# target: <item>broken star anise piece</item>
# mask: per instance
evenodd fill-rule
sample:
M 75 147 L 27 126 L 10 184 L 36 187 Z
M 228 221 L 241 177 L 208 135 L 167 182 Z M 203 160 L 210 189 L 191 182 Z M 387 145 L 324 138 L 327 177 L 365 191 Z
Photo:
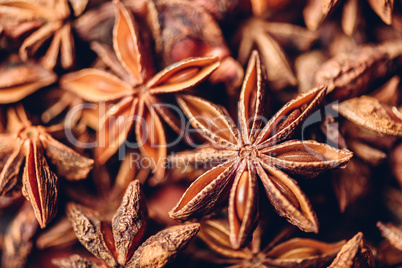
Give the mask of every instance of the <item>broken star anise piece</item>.
M 177 92 L 193 86 L 200 82 L 220 65 L 217 57 L 191 58 L 172 64 L 153 76 L 152 60 L 144 46 L 139 40 L 139 29 L 130 13 L 122 3 L 115 1 L 116 15 L 113 32 L 113 46 L 115 55 L 108 55 L 114 59 L 112 63 L 119 66 L 112 70 L 121 70 L 120 78 L 108 72 L 96 69 L 86 69 L 63 76 L 60 82 L 62 88 L 72 91 L 87 101 L 96 102 L 119 101 L 108 110 L 101 121 L 102 125 L 98 132 L 98 146 L 96 152 L 96 160 L 101 164 L 105 163 L 118 149 L 126 140 L 133 125 L 135 129 L 137 144 L 142 153 L 149 158 L 155 171 L 153 175 L 157 178 L 163 178 L 164 172 L 163 165 L 159 164 L 161 159 L 165 159 L 167 153 L 166 140 L 161 118 L 176 130 L 179 134 L 181 130 L 175 122 L 175 118 L 167 108 L 163 106 L 163 102 L 158 95 Z
M 206 163 L 217 161 L 221 163 L 199 177 L 187 190 L 178 204 L 170 213 L 171 218 L 182 220 L 203 215 L 213 210 L 216 204 L 222 202 L 227 196 L 229 191 L 229 208 L 230 240 L 233 247 L 238 248 L 244 246 L 252 232 L 258 217 L 258 180 L 260 180 L 272 204 L 280 215 L 286 217 L 288 221 L 307 232 L 318 232 L 318 221 L 310 203 L 295 181 L 282 171 L 308 176 L 346 165 L 353 154 L 347 150 L 338 150 L 327 145 L 313 141 L 285 140 L 293 134 L 295 130 L 321 102 L 325 95 L 326 87 L 317 88 L 301 95 L 284 106 L 261 129 L 264 103 L 262 97 L 264 90 L 261 71 L 261 65 L 258 53 L 254 50 L 249 62 L 239 101 L 239 129 L 221 108 L 201 98 L 183 95 L 178 98 L 178 103 L 193 125 L 210 143 L 204 151 L 186 152 L 175 156 L 171 159 L 190 164 L 196 161 Z
M 55 166 L 57 174 L 64 177 L 69 180 L 78 180 L 85 179 L 93 164 L 93 160 L 89 159 L 78 154 L 71 149 L 54 139 L 47 133 L 45 128 L 41 126 L 33 126 L 27 118 L 23 107 L 18 105 L 16 109 L 12 108 L 8 110 L 8 129 L 11 133 L 0 133 L 0 144 L 10 144 L 0 153 L 3 167 L 0 174 L 0 196 L 6 196 L 11 195 L 14 190 L 21 182 L 22 175 L 22 192 L 26 199 L 30 201 L 40 226 L 44 228 L 56 214 L 56 208 L 58 196 L 58 178 L 54 172 L 50 169 L 47 158 Z
M 162 267 L 175 258 L 178 253 L 185 248 L 190 241 L 197 233 L 199 229 L 199 224 L 190 224 L 179 226 L 175 226 L 161 231 L 155 235 L 150 237 L 141 244 L 146 225 L 147 212 L 144 198 L 141 190 L 139 181 L 135 180 L 129 184 L 121 203 L 112 219 L 102 219 L 99 213 L 95 211 L 73 203 L 69 204 L 67 208 L 67 213 L 76 234 L 80 242 L 96 257 L 101 261 L 103 266 L 115 267 L 119 266 L 126 267 Z M 75 257 L 68 260 L 71 264 L 77 264 L 81 262 L 85 259 Z M 67 261 L 56 260 L 55 264 L 62 264 Z

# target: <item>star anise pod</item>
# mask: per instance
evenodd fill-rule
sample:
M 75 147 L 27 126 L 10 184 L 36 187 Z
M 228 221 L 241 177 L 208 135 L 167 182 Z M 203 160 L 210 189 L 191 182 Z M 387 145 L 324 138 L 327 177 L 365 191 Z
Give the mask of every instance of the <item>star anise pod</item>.
M 359 158 L 353 157 L 346 167 L 345 169 L 336 170 L 332 175 L 332 181 L 335 194 L 336 195 L 340 212 L 345 212 L 346 208 L 368 193 L 372 184 L 371 183 L 371 170 L 369 166 Z
M 402 251 L 402 227 L 400 226 L 395 225 L 392 223 L 387 223 L 385 224 L 381 222 L 377 222 L 377 226 L 381 232 L 382 236 L 389 240 L 392 245 L 399 250 Z
M 331 262 L 342 247 L 347 241 L 341 241 L 334 243 L 327 243 L 307 238 L 288 238 L 292 230 L 286 229 L 278 233 L 274 239 L 263 248 L 261 244 L 263 242 L 262 235 L 263 228 L 261 226 L 256 229 L 253 235 L 253 239 L 246 248 L 237 250 L 233 249 L 229 241 L 229 231 L 226 223 L 216 219 L 211 220 L 202 221 L 199 237 L 215 252 L 221 256 L 215 261 L 220 263 L 231 264 L 227 267 L 246 268 L 279 267 L 285 268 L 296 267 L 323 267 Z
M 272 83 L 278 90 L 289 85 L 293 86 L 297 85 L 297 80 L 294 74 L 282 47 L 290 47 L 302 51 L 309 49 L 318 38 L 317 33 L 308 30 L 302 27 L 288 23 L 266 21 L 261 18 L 253 17 L 243 23 L 239 30 L 235 39 L 239 42 L 238 59 L 242 64 L 246 63 L 253 49 L 257 49 L 261 56 L 266 69 L 268 81 Z
M 398 95 L 398 91 L 399 77 L 394 77 L 380 88 L 368 95 L 352 98 L 333 105 L 333 108 L 348 120 L 341 123 L 340 131 L 345 140 L 346 146 L 353 151 L 362 159 L 366 162 L 376 166 L 387 157 L 386 152 L 392 148 L 397 138 L 402 136 L 402 118 L 401 113 L 396 106 L 400 101 Z
M 374 259 L 373 254 L 371 250 L 366 243 L 362 233 L 359 232 L 345 244 L 339 252 L 334 260 L 328 268 L 347 268 L 370 267 L 374 267 Z
M 8 127 L 9 133 L 0 133 L 0 139 L 1 147 L 5 149 L 1 151 L 2 166 L 2 170 L 0 174 L 0 195 L 7 196 L 11 194 L 18 189 L 22 179 L 22 192 L 26 199 L 31 202 L 36 217 L 41 227 L 44 228 L 56 214 L 56 208 L 58 196 L 58 179 L 57 175 L 62 176 L 69 180 L 75 181 L 86 178 L 93 165 L 93 160 L 89 159 L 78 154 L 66 146 L 52 138 L 52 137 L 43 126 L 33 126 L 26 116 L 23 106 L 17 106 L 16 110 L 11 107 L 8 111 Z M 49 159 L 52 165 L 52 170 L 49 166 L 48 161 Z
M 394 151 L 398 149 L 394 145 L 397 139 L 402 133 L 399 129 L 402 127 L 397 108 L 393 105 L 399 104 L 398 91 L 399 78 L 394 77 L 383 86 L 370 94 L 359 97 L 348 99 L 332 106 L 342 116 L 337 123 L 333 118 L 327 119 L 321 127 L 327 138 L 342 148 L 347 148 L 352 151 L 356 156 L 348 165 L 345 169 L 334 171 L 333 176 L 334 186 L 341 212 L 345 210 L 347 206 L 366 194 L 370 188 L 371 180 L 371 166 L 377 166 L 385 160 L 388 156 L 388 152 L 394 147 Z M 390 153 L 390 158 L 391 162 L 397 162 L 394 153 Z M 393 168 L 398 167 L 394 163 Z
M 399 226 L 392 223 L 387 223 L 377 222 L 377 226 L 379 229 L 382 235 L 387 240 L 382 241 L 378 249 L 378 258 L 380 262 L 387 265 L 392 266 L 399 263 L 402 263 L 402 245 L 401 241 L 402 229 L 400 225 Z
M 40 65 L 30 61 L 26 62 L 22 62 L 16 55 L 12 55 L 0 65 L 0 104 L 13 103 L 19 101 L 40 89 L 54 83 L 57 79 L 57 75 L 51 71 L 44 68 Z
M 197 233 L 199 229 L 199 224 L 190 224 L 172 227 L 161 231 L 155 235 L 150 237 L 141 244 L 141 240 L 145 230 L 147 213 L 145 202 L 143 195 L 140 188 L 140 184 L 137 180 L 130 183 L 127 189 L 120 205 L 112 219 L 103 219 L 98 212 L 77 204 L 70 203 L 67 208 L 67 213 L 76 234 L 79 240 L 94 256 L 98 258 L 96 261 L 100 267 L 163 267 L 169 262 L 173 260 L 178 253 L 185 248 L 190 241 Z M 54 264 L 64 267 L 70 267 L 84 261 L 90 263 L 95 263 L 89 259 L 73 256 L 68 259 L 54 260 Z
M 244 75 L 242 65 L 232 57 L 222 32 L 218 24 L 212 15 L 208 13 L 208 9 L 205 9 L 194 1 L 180 0 L 154 0 L 149 2 L 149 18 L 155 41 L 156 50 L 161 56 L 165 65 L 171 64 L 178 61 L 191 57 L 217 56 L 220 60 L 220 65 L 210 77 L 209 81 L 215 84 L 223 82 L 225 84 L 228 94 L 233 94 L 240 86 Z
M 191 3 L 195 3 L 197 5 L 202 7 L 207 10 L 210 14 L 212 14 L 217 21 L 221 21 L 237 12 L 240 9 L 245 7 L 247 3 L 244 2 L 246 1 L 238 0 L 193 0 L 195 1 L 189 0 L 185 0 Z
M 252 12 L 255 16 L 264 16 L 264 13 L 271 12 L 272 10 L 276 11 L 288 6 L 292 1 L 290 0 L 250 0 Z
M 70 223 L 70 222 L 66 216 L 64 216 L 61 218 L 50 227 L 46 228 L 45 232 L 40 233 L 36 238 L 35 245 L 37 249 L 42 250 L 53 248 L 59 248 L 66 249 L 70 247 L 78 242 L 77 238 Z
M 235 249 L 245 245 L 252 231 L 258 218 L 258 179 L 262 183 L 268 197 L 279 214 L 286 217 L 291 223 L 308 232 L 318 232 L 318 221 L 310 203 L 295 181 L 280 169 L 299 175 L 311 176 L 327 170 L 346 165 L 352 156 L 348 150 L 338 150 L 327 145 L 313 141 L 285 140 L 293 134 L 297 128 L 320 103 L 325 95 L 326 87 L 317 88 L 301 95 L 284 106 L 260 129 L 262 118 L 264 85 L 262 79 L 262 68 L 258 54 L 255 50 L 250 58 L 239 101 L 239 129 L 224 110 L 201 98 L 183 95 L 177 100 L 193 126 L 209 141 L 209 145 L 205 148 L 176 155 L 172 160 L 178 160 L 186 165 L 196 162 L 208 163 L 215 161 L 221 163 L 199 177 L 187 190 L 178 204 L 170 213 L 171 218 L 182 220 L 208 213 L 229 194 L 230 242 Z
M 24 61 L 39 53 L 41 47 L 45 46 L 48 39 L 51 43 L 46 47 L 46 51 L 41 59 L 42 65 L 49 69 L 53 69 L 56 65 L 59 58 L 62 67 L 66 69 L 71 67 L 74 62 L 74 40 L 72 30 L 73 26 L 73 22 L 71 18 L 76 17 L 82 14 L 86 7 L 88 0 L 78 1 L 70 0 L 2 0 L 0 3 L 0 24 L 9 37 L 16 38 L 28 35 L 22 43 L 19 49 L 19 54 Z
M 327 100 L 331 101 L 336 100 L 341 101 L 350 98 L 358 96 L 364 93 L 369 89 L 369 85 L 378 80 L 386 77 L 394 72 L 402 63 L 401 59 L 402 53 L 402 43 L 399 39 L 374 45 L 363 45 L 358 47 L 352 51 L 343 53 L 339 53 L 324 63 L 315 74 L 315 83 L 317 86 L 322 85 L 328 86 L 328 91 Z
M 28 257 L 33 247 L 33 242 L 32 240 L 38 228 L 38 223 L 35 218 L 35 214 L 29 202 L 25 202 L 19 210 L 17 214 L 7 228 L 4 238 L 4 244 L 2 250 L 2 259 L 1 263 L 3 268 L 11 268 L 24 267 Z
M 191 58 L 172 64 L 153 76 L 153 70 L 150 56 L 144 46 L 139 40 L 139 29 L 130 13 L 121 2 L 115 1 L 116 14 L 115 25 L 113 31 L 113 44 L 115 55 L 109 55 L 114 64 L 120 64 L 112 70 L 120 69 L 120 78 L 108 72 L 96 69 L 86 69 L 73 73 L 68 74 L 62 77 L 60 83 L 62 87 L 75 93 L 87 101 L 95 102 L 118 101 L 112 108 L 107 111 L 101 123 L 102 124 L 98 132 L 98 146 L 96 150 L 96 159 L 98 163 L 103 164 L 114 154 L 127 138 L 133 125 L 135 125 L 135 130 L 138 146 L 142 153 L 150 159 L 155 170 L 154 174 L 156 178 L 162 178 L 164 173 L 163 165 L 158 164 L 166 157 L 166 139 L 161 118 L 180 133 L 180 129 L 175 122 L 175 118 L 167 108 L 162 106 L 163 102 L 158 95 L 177 92 L 193 86 L 200 82 L 220 65 L 216 57 Z
M 329 13 L 331 13 L 343 1 L 342 26 L 343 30 L 347 35 L 352 35 L 361 19 L 360 13 L 362 8 L 360 0 L 348 0 L 344 1 L 332 0 L 309 0 L 307 5 L 303 11 L 305 22 L 307 27 L 312 30 L 316 30 Z M 394 0 L 367 0 L 373 10 L 382 20 L 386 24 L 390 25 L 392 21 L 392 13 L 394 4 Z
M 389 223 L 377 222 L 377 226 L 380 230 L 381 234 L 385 239 L 382 241 L 378 247 L 378 252 L 377 257 L 380 263 L 384 265 L 393 266 L 402 263 L 402 249 L 401 238 L 402 230 L 401 226 L 402 220 L 402 194 L 400 189 L 387 189 L 384 193 L 384 197 L 387 208 L 396 223 Z
M 400 113 L 397 108 L 380 102 L 379 100 L 373 97 L 365 95 L 360 97 L 349 99 L 340 103 L 334 107 L 338 110 L 340 114 L 357 125 L 365 128 L 381 135 L 385 135 L 402 136 L 402 118 L 400 118 Z

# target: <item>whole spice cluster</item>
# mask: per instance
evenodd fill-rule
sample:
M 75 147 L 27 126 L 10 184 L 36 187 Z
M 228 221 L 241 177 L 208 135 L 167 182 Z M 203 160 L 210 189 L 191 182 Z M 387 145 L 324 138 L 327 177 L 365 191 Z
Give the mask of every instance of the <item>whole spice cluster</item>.
M 402 59 L 402 1 L 370 0 L 327 1 L 323 0 L 40 0 L 0 0 L 0 229 L 1 267 L 327 267 L 398 267 L 402 266 Z

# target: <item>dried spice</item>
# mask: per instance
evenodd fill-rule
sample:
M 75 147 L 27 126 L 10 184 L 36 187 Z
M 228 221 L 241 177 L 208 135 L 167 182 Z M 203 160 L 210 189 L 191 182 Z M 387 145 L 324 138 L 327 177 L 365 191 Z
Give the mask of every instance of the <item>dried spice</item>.
M 344 245 L 337 255 L 335 259 L 328 268 L 347 267 L 374 267 L 374 258 L 370 248 L 366 244 L 365 240 L 362 233 L 358 233 Z
M 258 49 L 266 69 L 268 81 L 274 84 L 276 88 L 280 89 L 289 85 L 296 86 L 297 82 L 296 78 L 284 52 L 281 46 L 289 46 L 298 50 L 304 51 L 311 47 L 318 37 L 316 33 L 309 31 L 305 28 L 287 23 L 273 22 L 265 21 L 259 17 L 250 19 L 243 24 L 238 33 L 238 37 L 239 49 L 238 58 L 241 63 L 245 64 L 251 53 L 254 46 Z
M 106 114 L 101 123 L 101 127 L 98 132 L 98 145 L 96 155 L 96 159 L 99 163 L 103 164 L 114 154 L 127 138 L 133 125 L 136 133 L 139 148 L 143 154 L 152 160 L 156 178 L 162 178 L 164 174 L 163 166 L 157 164 L 160 160 L 166 158 L 166 139 L 161 119 L 162 118 L 179 132 L 174 120 L 168 109 L 162 106 L 163 102 L 157 95 L 177 92 L 193 86 L 198 83 L 219 66 L 217 58 L 209 57 L 187 59 L 169 66 L 152 77 L 153 71 L 149 54 L 139 41 L 138 31 L 131 15 L 122 3 L 116 2 L 116 19 L 113 34 L 113 40 L 116 62 L 122 66 L 118 69 L 125 73 L 122 79 L 110 73 L 95 69 L 85 69 L 75 73 L 71 73 L 62 77 L 60 82 L 62 87 L 75 93 L 84 99 L 93 102 L 118 101 Z M 146 123 L 142 124 L 143 119 Z
M 306 24 L 308 28 L 312 30 L 316 30 L 320 24 L 326 17 L 334 9 L 339 5 L 338 0 L 333 1 L 323 0 L 309 0 L 308 3 L 303 12 Z M 356 0 L 347 0 L 343 2 L 342 23 L 342 28 L 345 33 L 351 36 L 355 30 L 362 19 L 361 16 L 362 9 L 361 2 Z M 391 24 L 392 18 L 392 14 L 394 2 L 393 0 L 386 0 L 378 1 L 368 0 L 368 2 L 375 13 L 381 18 L 383 22 L 387 24 Z
M 199 224 L 189 224 L 180 226 L 176 226 L 163 230 L 151 237 L 141 244 L 141 239 L 145 230 L 147 213 L 146 208 L 145 201 L 141 192 L 139 181 L 133 181 L 129 185 L 120 205 L 112 219 L 102 219 L 97 212 L 76 204 L 69 204 L 67 210 L 68 216 L 73 226 L 75 232 L 79 240 L 93 255 L 99 259 L 101 264 L 113 267 L 120 265 L 124 267 L 163 267 L 175 257 L 188 243 L 197 233 L 199 229 Z M 91 263 L 91 260 L 74 256 L 67 260 L 55 260 L 53 264 L 60 264 L 59 267 L 65 267 L 66 263 L 70 265 L 77 265 L 81 262 L 86 262 Z
M 3 168 L 0 174 L 0 195 L 7 196 L 20 187 L 22 182 L 22 192 L 26 199 L 31 202 L 36 217 L 41 227 L 44 228 L 56 214 L 56 208 L 58 196 L 58 176 L 50 169 L 47 158 L 56 169 L 55 170 L 58 175 L 72 181 L 84 179 L 92 167 L 94 161 L 78 154 L 66 146 L 52 138 L 43 126 L 32 126 L 32 124 L 27 118 L 23 106 L 17 106 L 16 110 L 11 107 L 8 111 L 8 129 L 11 133 L 0 133 L 0 139 L 2 144 L 9 145 L 7 149 L 2 151 Z
M 208 80 L 214 84 L 222 82 L 226 85 L 227 92 L 231 94 L 240 87 L 243 76 L 243 70 L 239 62 L 232 58 L 221 31 L 217 23 L 209 12 L 212 9 L 206 9 L 196 5 L 197 1 L 169 0 L 167 1 L 159 0 L 153 5 L 149 5 L 151 12 L 149 18 L 154 36 L 157 53 L 161 54 L 165 65 L 172 64 L 190 57 L 199 57 L 210 56 L 219 57 L 220 61 L 220 65 Z M 208 1 L 211 7 L 211 1 Z
M 384 77 L 393 71 L 400 63 L 400 58 L 402 49 L 402 45 L 400 41 L 396 40 L 380 44 L 376 46 L 370 45 L 361 46 L 350 52 L 346 53 L 340 53 L 335 56 L 324 63 L 316 73 L 315 78 L 316 85 L 328 85 L 329 100 L 342 100 L 360 95 L 366 91 L 369 85 L 377 79 Z
M 25 202 L 18 212 L 16 216 L 13 220 L 8 227 L 4 237 L 4 244 L 2 254 L 2 267 L 22 267 L 25 265 L 28 256 L 32 249 L 33 245 L 32 239 L 36 232 L 39 226 L 37 221 L 36 216 L 29 202 Z
M 210 267 L 398 267 L 402 265 L 401 235 L 402 217 L 402 107 L 401 103 L 402 47 L 402 1 L 249 0 L 0 0 L 0 235 L 1 267 Z
M 213 161 L 217 161 L 221 163 L 199 177 L 187 190 L 178 204 L 170 213 L 171 217 L 178 220 L 184 220 L 207 213 L 213 209 L 216 203 L 220 203 L 229 193 L 229 208 L 230 240 L 233 248 L 243 247 L 248 240 L 258 218 L 258 186 L 257 179 L 261 180 L 267 195 L 279 215 L 286 217 L 288 221 L 307 232 L 318 232 L 318 222 L 309 202 L 295 181 L 278 168 L 283 169 L 291 173 L 300 175 L 311 176 L 323 171 L 344 166 L 353 155 L 347 150 L 338 150 L 327 145 L 311 141 L 304 141 L 292 140 L 281 143 L 294 133 L 296 128 L 319 104 L 325 95 L 326 88 L 318 88 L 299 96 L 298 98 L 288 103 L 274 115 L 268 123 L 260 129 L 264 95 L 261 64 L 257 52 L 253 52 L 248 66 L 239 101 L 240 123 L 239 130 L 224 110 L 200 98 L 182 95 L 178 101 L 184 112 L 189 118 L 190 122 L 210 143 L 210 151 L 208 147 L 203 151 L 187 152 L 174 158 L 181 162 L 188 163 L 199 161 L 206 163 Z M 205 116 L 200 120 L 197 116 L 200 112 Z
M 371 182 L 370 169 L 364 162 L 357 158 L 352 158 L 348 164 L 345 169 L 341 169 L 334 172 L 332 182 L 333 180 L 333 186 L 337 199 L 339 207 L 340 212 L 345 212 L 346 208 L 368 193 L 371 188 Z
M 72 67 L 74 60 L 74 49 L 75 45 L 72 31 L 73 25 L 71 18 L 80 16 L 85 10 L 88 0 L 81 1 L 55 0 L 49 0 L 45 1 L 37 0 L 30 1 L 22 0 L 9 1 L 9 0 L 0 1 L 0 24 L 4 29 L 5 33 L 12 38 L 24 38 L 19 50 L 20 57 L 25 61 L 35 56 L 40 50 L 42 46 L 46 46 L 46 52 L 41 57 L 41 62 L 44 67 L 48 69 L 53 69 L 56 65 L 60 57 L 60 65 L 65 69 Z M 46 45 L 46 40 L 50 40 L 50 44 Z
M 278 234 L 269 244 L 262 248 L 262 228 L 256 229 L 252 240 L 247 247 L 238 250 L 232 249 L 229 240 L 229 232 L 227 224 L 219 220 L 215 219 L 202 222 L 201 229 L 199 236 L 213 251 L 222 256 L 215 261 L 221 263 L 232 264 L 232 267 L 246 268 L 261 267 L 323 267 L 331 262 L 345 243 L 345 241 L 341 241 L 336 243 L 327 243 L 305 238 L 297 238 L 285 239 L 291 234 L 290 230 L 286 229 Z
M 13 103 L 19 101 L 38 90 L 51 84 L 57 80 L 56 74 L 44 68 L 40 65 L 32 62 L 27 62 L 23 63 L 16 55 L 12 55 L 6 61 L 1 64 L 0 69 L 0 103 L 2 104 Z

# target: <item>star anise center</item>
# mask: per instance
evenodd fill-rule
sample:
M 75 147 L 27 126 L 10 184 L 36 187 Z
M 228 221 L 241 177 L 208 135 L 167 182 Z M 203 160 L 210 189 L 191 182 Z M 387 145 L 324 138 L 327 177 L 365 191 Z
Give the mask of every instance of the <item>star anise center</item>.
M 149 89 L 146 85 L 142 85 L 138 87 L 137 90 L 139 96 L 145 96 L 149 93 Z
M 263 252 L 259 252 L 255 254 L 254 254 L 252 258 L 247 261 L 247 265 L 245 265 L 246 267 L 255 268 L 259 267 L 263 267 L 263 263 L 266 257 L 266 256 Z
M 18 133 L 18 137 L 23 140 L 26 140 L 34 137 L 39 135 L 39 131 L 40 132 L 38 128 L 34 126 L 25 126 L 21 128 L 21 129 Z
M 247 159 L 253 158 L 258 156 L 258 151 L 255 146 L 251 145 L 245 145 L 244 147 L 239 150 L 239 156 L 242 158 L 249 158 Z

